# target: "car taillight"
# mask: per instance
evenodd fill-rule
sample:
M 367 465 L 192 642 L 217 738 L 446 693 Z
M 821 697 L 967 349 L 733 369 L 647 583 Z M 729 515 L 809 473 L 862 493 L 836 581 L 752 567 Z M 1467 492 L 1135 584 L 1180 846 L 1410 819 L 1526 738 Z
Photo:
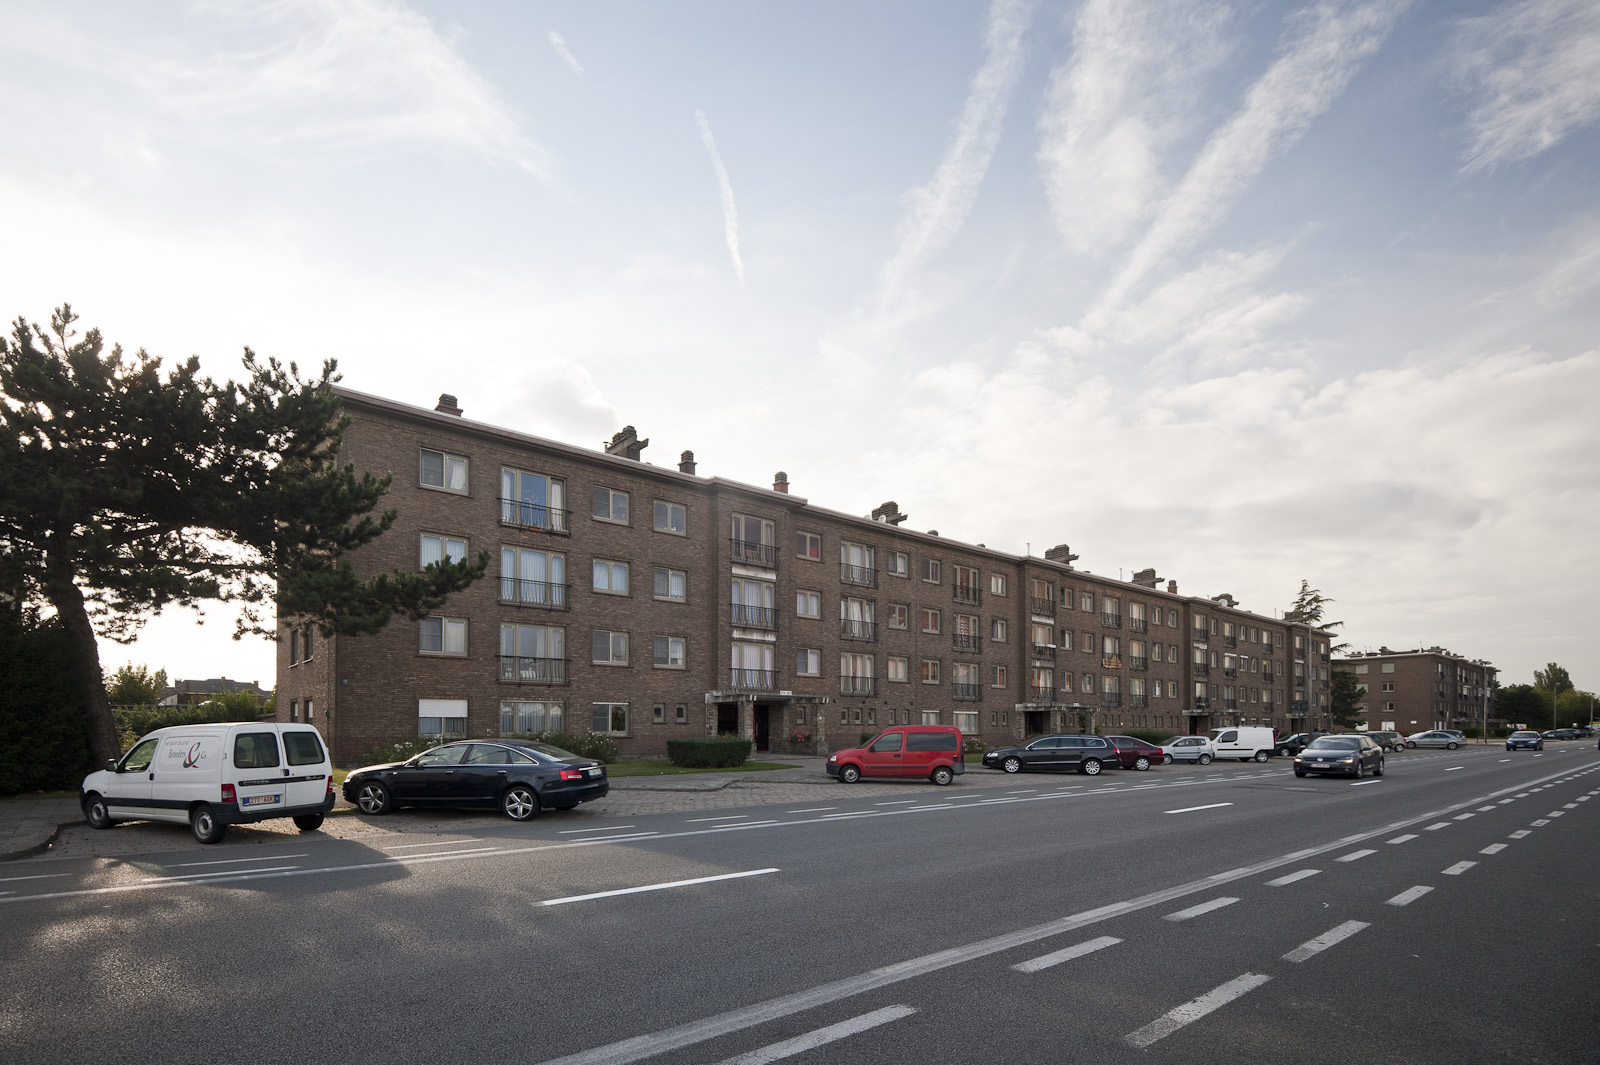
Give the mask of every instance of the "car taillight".
M 330 773 L 327 778 L 327 788 L 326 790 L 327 794 L 332 795 L 335 789 L 334 779 Z
M 236 802 L 236 797 L 235 785 L 229 783 L 225 783 L 221 785 L 221 801 L 226 802 Z
M 569 768 L 560 770 L 560 780 L 579 780 L 583 779 L 583 771 Z

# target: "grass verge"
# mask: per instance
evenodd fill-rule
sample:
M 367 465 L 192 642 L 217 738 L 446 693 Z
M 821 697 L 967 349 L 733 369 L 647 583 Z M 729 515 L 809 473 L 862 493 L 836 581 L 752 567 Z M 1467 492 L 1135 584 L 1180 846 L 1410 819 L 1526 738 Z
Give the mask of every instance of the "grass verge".
M 606 766 L 607 776 L 611 778 L 706 773 L 725 774 L 765 771 L 798 768 L 790 764 L 748 761 L 738 767 L 724 768 L 689 768 L 675 765 L 666 759 L 634 759 L 611 763 Z

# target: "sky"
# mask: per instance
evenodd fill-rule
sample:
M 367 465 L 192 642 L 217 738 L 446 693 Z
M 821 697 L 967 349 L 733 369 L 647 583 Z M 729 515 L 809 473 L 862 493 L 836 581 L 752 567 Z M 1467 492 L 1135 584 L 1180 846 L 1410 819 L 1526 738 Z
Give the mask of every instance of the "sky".
M 1498 665 L 1507 684 L 1559 660 L 1580 688 L 1600 689 L 1592 557 L 1600 498 L 1600 6 L 1589 0 L 1352 0 L 1218 3 L 1211 0 L 402 3 L 389 0 L 64 4 L 10 0 L 0 12 L 0 313 L 42 322 L 64 301 L 111 340 L 176 361 L 194 353 L 214 378 L 238 377 L 243 347 L 311 369 L 334 357 L 348 387 L 429 408 L 448 391 L 473 419 L 597 449 L 626 423 L 653 441 L 644 459 L 669 468 L 690 448 L 702 473 L 767 486 L 778 469 L 814 504 L 859 515 L 892 498 L 917 528 L 1022 554 L 1069 542 L 1083 569 L 1126 576 L 1151 565 L 1188 595 L 1230 594 L 1264 616 L 1290 607 L 1303 579 L 1321 591 L 1353 650 L 1439 646 Z M 227 609 L 166 611 L 131 646 L 101 644 L 105 666 L 140 661 L 179 677 L 274 681 L 271 644 L 234 640 Z

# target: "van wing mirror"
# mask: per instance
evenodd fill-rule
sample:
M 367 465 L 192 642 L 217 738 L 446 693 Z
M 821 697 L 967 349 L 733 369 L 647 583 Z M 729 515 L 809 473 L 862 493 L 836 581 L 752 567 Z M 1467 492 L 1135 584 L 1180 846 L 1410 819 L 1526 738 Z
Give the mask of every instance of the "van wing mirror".
M 121 772 L 116 759 L 107 759 L 105 763 L 105 770 L 111 772 Z

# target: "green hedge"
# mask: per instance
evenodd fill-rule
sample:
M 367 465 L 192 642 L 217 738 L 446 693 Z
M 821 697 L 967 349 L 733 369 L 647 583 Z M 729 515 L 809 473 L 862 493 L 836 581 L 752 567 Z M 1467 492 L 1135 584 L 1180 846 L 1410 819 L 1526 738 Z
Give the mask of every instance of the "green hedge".
M 54 621 L 42 621 L 0 604 L 0 712 L 0 796 L 34 791 L 76 789 L 95 762 L 83 700 L 71 681 L 75 669 L 71 646 L 62 627 Z
M 736 737 L 718 737 L 684 740 L 669 740 L 667 746 L 669 759 L 673 764 L 687 768 L 731 768 L 741 766 L 748 758 L 753 747 L 751 739 Z
M 271 714 L 260 714 L 252 716 L 241 716 L 236 708 L 215 704 L 188 706 L 145 706 L 113 708 L 112 715 L 119 737 L 119 745 L 124 752 L 141 737 L 159 728 L 217 722 L 271 720 Z
M 1119 733 L 1158 746 L 1162 745 L 1174 736 L 1175 734 L 1168 730 L 1148 729 L 1129 729 Z
M 620 747 L 614 739 L 605 735 L 545 731 L 532 734 L 508 734 L 497 738 L 537 741 L 566 750 L 581 757 L 589 758 L 609 764 L 620 760 Z M 421 737 L 390 745 L 385 745 L 370 749 L 350 769 L 362 766 L 406 761 L 418 754 L 447 742 L 456 742 L 435 737 Z

